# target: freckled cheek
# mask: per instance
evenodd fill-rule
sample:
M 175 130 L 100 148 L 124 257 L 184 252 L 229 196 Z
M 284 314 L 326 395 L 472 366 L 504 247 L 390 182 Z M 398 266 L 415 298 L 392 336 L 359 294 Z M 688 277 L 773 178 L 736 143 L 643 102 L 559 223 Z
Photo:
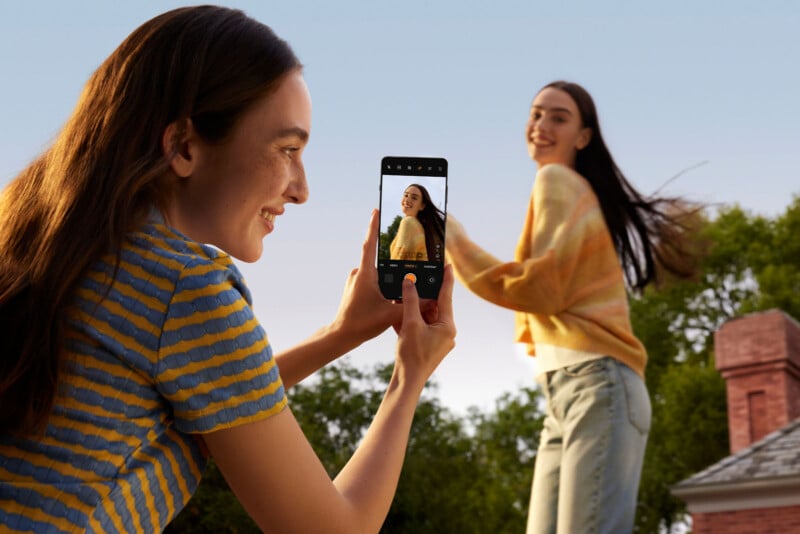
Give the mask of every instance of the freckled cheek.
M 271 185 L 276 181 L 279 180 L 281 175 L 286 173 L 286 166 L 282 164 L 274 158 L 265 158 L 251 168 L 249 172 L 251 187 L 263 192 L 271 189 Z

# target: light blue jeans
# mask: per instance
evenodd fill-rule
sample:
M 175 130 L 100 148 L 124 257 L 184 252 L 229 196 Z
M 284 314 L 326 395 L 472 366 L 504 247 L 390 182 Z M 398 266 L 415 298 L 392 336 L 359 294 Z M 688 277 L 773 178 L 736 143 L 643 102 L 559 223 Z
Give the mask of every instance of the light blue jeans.
M 607 533 L 620 534 L 633 532 L 638 489 L 646 443 L 651 421 L 651 405 L 644 381 L 629 367 L 610 357 L 603 357 L 545 373 L 538 378 L 547 402 L 546 416 L 536 459 L 528 519 L 527 534 L 570 534 Z

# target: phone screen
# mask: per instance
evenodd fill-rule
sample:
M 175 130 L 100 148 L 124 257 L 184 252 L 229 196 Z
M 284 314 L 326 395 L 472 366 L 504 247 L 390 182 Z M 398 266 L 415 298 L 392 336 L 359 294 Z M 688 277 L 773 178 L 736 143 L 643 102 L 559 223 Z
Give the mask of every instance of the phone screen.
M 441 286 L 445 255 L 445 229 L 447 198 L 447 160 L 443 158 L 415 157 L 384 157 L 381 162 L 380 205 L 380 228 L 377 263 L 380 289 L 386 299 L 400 300 L 402 296 L 402 280 L 408 276 L 414 281 L 420 298 L 436 299 Z

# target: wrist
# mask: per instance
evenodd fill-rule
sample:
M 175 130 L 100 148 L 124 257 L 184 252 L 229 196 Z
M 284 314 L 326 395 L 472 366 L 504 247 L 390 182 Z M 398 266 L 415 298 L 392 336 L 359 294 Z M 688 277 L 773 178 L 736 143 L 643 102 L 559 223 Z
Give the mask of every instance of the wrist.
M 413 376 L 413 374 L 407 373 L 399 362 L 395 362 L 395 366 L 387 387 L 386 394 L 396 394 L 402 396 L 409 396 L 418 400 L 424 389 L 427 379 Z
M 318 335 L 326 340 L 326 343 L 337 353 L 342 355 L 360 346 L 363 342 L 352 329 L 346 327 L 344 321 L 337 318 L 331 323 L 320 330 Z

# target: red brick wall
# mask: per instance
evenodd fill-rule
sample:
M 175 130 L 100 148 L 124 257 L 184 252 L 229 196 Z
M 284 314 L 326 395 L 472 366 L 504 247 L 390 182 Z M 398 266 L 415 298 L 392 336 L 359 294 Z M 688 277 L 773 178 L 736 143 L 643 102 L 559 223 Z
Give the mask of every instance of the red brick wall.
M 796 506 L 708 513 L 697 513 L 692 515 L 692 534 L 784 534 L 800 532 L 800 505 Z
M 718 369 L 785 359 L 789 354 L 796 364 L 800 364 L 800 325 L 782 311 L 776 309 L 764 312 L 750 314 L 727 322 L 715 333 L 715 344 Z
M 771 310 L 766 312 L 753 314 L 728 322 L 715 335 L 716 366 L 726 381 L 731 452 L 735 453 L 800 416 L 800 324 L 779 310 Z M 800 533 L 800 505 L 793 506 L 692 514 L 692 534 L 775 534 Z
M 735 453 L 800 416 L 800 325 L 778 309 L 765 312 L 753 314 L 731 321 L 723 325 L 715 335 L 715 347 L 716 367 L 720 370 L 727 383 L 728 416 L 731 452 Z

